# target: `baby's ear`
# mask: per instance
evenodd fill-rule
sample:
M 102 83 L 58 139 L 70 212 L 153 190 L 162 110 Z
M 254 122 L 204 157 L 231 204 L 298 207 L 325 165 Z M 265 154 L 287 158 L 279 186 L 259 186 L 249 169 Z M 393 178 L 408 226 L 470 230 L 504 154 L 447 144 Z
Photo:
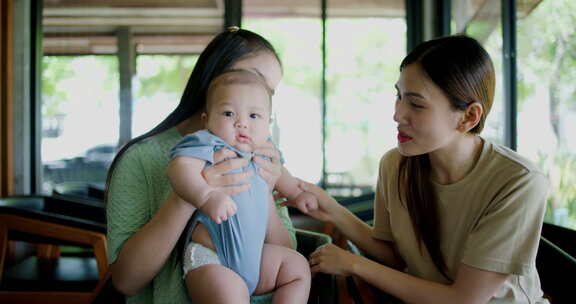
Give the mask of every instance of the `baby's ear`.
M 205 123 L 206 123 L 207 119 L 207 113 L 205 112 L 204 111 L 201 115 L 201 121 Z

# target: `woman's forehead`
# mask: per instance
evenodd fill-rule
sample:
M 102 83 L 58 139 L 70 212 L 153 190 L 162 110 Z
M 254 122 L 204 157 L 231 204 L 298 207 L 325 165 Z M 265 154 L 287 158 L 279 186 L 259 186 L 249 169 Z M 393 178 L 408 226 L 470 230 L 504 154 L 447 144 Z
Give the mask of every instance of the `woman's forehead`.
M 264 78 L 270 89 L 275 90 L 279 83 L 282 77 L 282 72 L 280 64 L 274 55 L 269 52 L 262 51 L 242 59 L 235 63 L 232 67 L 234 69 L 244 69 L 251 70 L 260 75 Z

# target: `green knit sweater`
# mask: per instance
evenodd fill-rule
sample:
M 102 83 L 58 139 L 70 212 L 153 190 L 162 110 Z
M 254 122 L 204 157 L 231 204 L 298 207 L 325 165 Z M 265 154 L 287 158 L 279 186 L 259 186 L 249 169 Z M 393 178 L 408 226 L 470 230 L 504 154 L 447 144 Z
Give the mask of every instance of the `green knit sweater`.
M 107 206 L 107 218 L 108 258 L 109 264 L 114 263 L 125 241 L 129 238 L 151 219 L 172 190 L 168 179 L 165 173 L 170 160 L 169 151 L 182 137 L 175 127 L 164 132 L 146 139 L 130 147 L 118 163 L 111 181 Z M 152 304 L 167 303 L 191 303 L 186 291 L 181 264 L 181 253 L 175 249 L 152 282 L 134 296 L 127 298 L 127 303 L 148 303 Z M 290 234 L 291 239 L 295 243 L 295 231 L 290 219 L 286 207 L 278 208 L 279 215 Z M 252 303 L 271 303 L 271 294 L 252 298 Z M 153 245 L 149 250 L 154 250 Z

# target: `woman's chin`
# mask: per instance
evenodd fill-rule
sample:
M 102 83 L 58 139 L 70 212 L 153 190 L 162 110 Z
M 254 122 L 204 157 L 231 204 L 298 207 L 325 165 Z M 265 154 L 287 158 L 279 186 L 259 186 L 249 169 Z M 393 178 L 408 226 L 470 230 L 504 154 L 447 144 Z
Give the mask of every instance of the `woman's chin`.
M 403 156 L 408 157 L 417 155 L 421 154 L 423 154 L 418 151 L 413 150 L 415 149 L 410 149 L 406 143 L 400 143 L 397 145 L 397 149 L 399 153 Z

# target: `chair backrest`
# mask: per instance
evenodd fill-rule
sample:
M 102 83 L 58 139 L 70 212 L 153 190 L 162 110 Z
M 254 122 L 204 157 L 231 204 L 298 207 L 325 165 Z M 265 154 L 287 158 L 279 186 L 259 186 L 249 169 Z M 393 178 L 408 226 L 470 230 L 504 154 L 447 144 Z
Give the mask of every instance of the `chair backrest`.
M 542 288 L 545 294 L 550 300 L 551 304 L 564 303 L 573 303 L 575 297 L 574 290 L 574 280 L 569 278 L 576 273 L 576 259 L 543 236 L 540 238 L 540 243 L 537 255 L 536 264 L 540 279 Z
M 0 303 L 87 303 L 95 295 L 94 290 L 104 282 L 108 269 L 106 250 L 105 226 L 100 216 L 93 214 L 103 207 L 94 206 L 88 203 L 71 201 L 62 198 L 37 196 L 0 197 Z M 10 246 L 10 240 L 22 241 L 36 244 L 38 248 L 36 256 L 8 259 L 5 254 Z M 81 255 L 61 255 L 60 246 L 91 247 L 93 252 L 87 256 Z

